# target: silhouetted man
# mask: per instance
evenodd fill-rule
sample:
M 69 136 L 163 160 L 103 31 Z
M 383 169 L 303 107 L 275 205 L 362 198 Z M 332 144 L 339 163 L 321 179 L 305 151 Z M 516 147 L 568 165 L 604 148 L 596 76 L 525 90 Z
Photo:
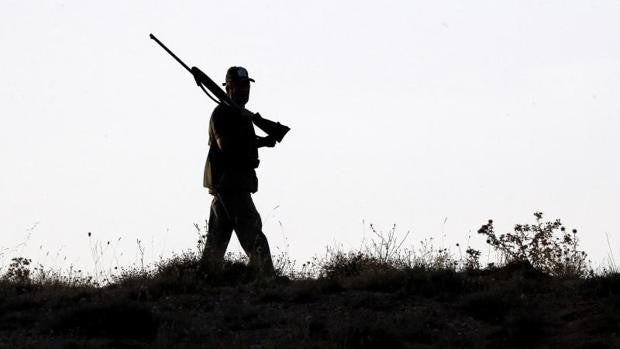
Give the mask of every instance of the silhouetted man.
M 204 174 L 204 185 L 213 196 L 211 206 L 205 247 L 202 259 L 202 267 L 209 271 L 216 271 L 220 269 L 233 230 L 235 231 L 242 247 L 249 257 L 250 266 L 263 275 L 273 275 L 274 269 L 267 240 L 262 231 L 261 219 L 252 200 L 251 194 L 257 191 L 258 182 L 255 170 L 259 165 L 258 148 L 265 146 L 274 147 L 276 140 L 271 137 L 257 137 L 251 120 L 256 116 L 244 108 L 249 99 L 250 85 L 254 80 L 249 77 L 246 69 L 242 67 L 230 67 L 227 72 L 225 85 L 227 94 L 242 110 L 221 104 L 214 109 L 209 124 L 209 143 L 210 147 Z

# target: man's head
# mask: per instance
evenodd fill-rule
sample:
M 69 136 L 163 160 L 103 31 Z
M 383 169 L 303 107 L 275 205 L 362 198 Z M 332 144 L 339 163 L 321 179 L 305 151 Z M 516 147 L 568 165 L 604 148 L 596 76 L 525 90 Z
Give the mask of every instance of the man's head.
M 223 85 L 226 87 L 226 91 L 229 97 L 237 104 L 243 108 L 249 99 L 250 86 L 250 82 L 254 82 L 254 80 L 248 76 L 248 73 L 246 69 L 242 67 L 233 66 L 228 69 L 226 76 L 226 81 Z

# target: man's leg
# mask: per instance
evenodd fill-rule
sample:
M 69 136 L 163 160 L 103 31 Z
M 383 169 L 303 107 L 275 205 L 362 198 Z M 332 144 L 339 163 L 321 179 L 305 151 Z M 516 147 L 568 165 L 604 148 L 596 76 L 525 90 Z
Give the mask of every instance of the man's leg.
M 233 226 L 242 247 L 249 257 L 250 266 L 255 268 L 261 273 L 268 275 L 272 275 L 274 271 L 269 245 L 266 237 L 262 231 L 262 221 L 249 192 L 231 192 L 224 195 L 224 204 L 232 219 Z
M 201 267 L 211 272 L 216 272 L 221 270 L 223 259 L 230 239 L 232 234 L 233 226 L 232 222 L 223 203 L 218 194 L 215 194 L 211 204 L 210 215 L 208 223 L 208 228 L 205 246 L 201 262 Z

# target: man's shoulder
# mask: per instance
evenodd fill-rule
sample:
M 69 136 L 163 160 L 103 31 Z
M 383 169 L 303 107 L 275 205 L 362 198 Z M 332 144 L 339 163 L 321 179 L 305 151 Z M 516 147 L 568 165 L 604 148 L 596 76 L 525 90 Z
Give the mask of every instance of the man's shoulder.
M 238 110 L 230 106 L 219 104 L 213 111 L 211 118 L 211 122 L 216 129 L 228 128 L 232 128 L 239 127 L 243 122 L 241 115 Z
M 236 114 L 237 112 L 233 107 L 229 106 L 226 105 L 222 103 L 215 107 L 212 113 L 212 117 L 217 117 Z

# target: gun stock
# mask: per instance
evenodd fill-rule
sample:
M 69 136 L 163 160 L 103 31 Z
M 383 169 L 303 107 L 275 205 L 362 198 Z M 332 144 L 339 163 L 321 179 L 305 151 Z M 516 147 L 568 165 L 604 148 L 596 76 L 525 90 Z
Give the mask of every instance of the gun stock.
M 282 123 L 272 121 L 264 118 L 257 113 L 256 112 L 257 117 L 253 119 L 253 123 L 259 128 L 269 135 L 275 138 L 280 143 L 286 134 L 290 129 L 289 127 L 281 124 Z

